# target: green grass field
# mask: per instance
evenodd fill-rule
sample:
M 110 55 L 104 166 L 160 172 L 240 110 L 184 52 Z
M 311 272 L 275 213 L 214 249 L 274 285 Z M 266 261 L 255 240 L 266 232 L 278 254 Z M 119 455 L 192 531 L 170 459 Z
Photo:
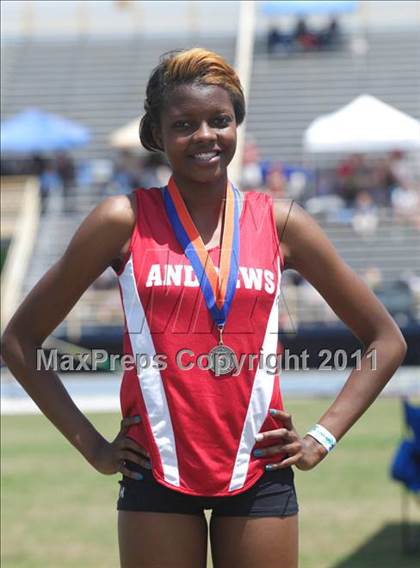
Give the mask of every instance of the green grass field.
M 118 567 L 115 502 L 117 497 L 119 476 L 101 476 L 88 465 L 43 416 L 2 417 L 2 564 L 4 568 L 38 567 L 46 568 L 69 567 L 92 568 Z M 296 481 L 300 503 L 300 568 L 408 568 L 420 565 L 420 555 L 403 556 L 400 551 L 400 529 L 401 487 L 389 478 L 389 465 L 400 438 L 401 428 L 401 410 L 399 400 L 379 399 L 369 410 L 328 458 L 311 472 L 296 472 Z M 328 404 L 328 400 L 295 400 L 287 401 L 287 409 L 293 413 L 296 427 L 302 433 L 317 420 Z M 120 417 L 116 414 L 99 414 L 89 416 L 97 428 L 111 440 L 118 429 Z M 420 535 L 420 506 L 413 501 L 411 508 L 416 530 Z

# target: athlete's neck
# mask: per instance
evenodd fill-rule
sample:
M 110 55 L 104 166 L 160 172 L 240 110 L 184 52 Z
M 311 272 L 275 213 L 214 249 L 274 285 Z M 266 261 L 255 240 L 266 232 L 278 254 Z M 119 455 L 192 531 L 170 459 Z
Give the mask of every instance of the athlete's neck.
M 181 194 L 189 212 L 193 216 L 203 213 L 219 215 L 223 201 L 226 195 L 227 177 L 219 179 L 212 183 L 202 183 L 192 182 L 173 173 L 173 178 L 177 187 Z

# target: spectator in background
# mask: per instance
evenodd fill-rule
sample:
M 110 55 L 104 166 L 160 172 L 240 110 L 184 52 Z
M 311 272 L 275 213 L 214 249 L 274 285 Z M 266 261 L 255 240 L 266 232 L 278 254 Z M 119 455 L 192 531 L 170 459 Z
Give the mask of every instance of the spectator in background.
M 272 56 L 277 53 L 288 53 L 301 50 L 307 51 L 334 48 L 340 44 L 341 38 L 341 31 L 337 19 L 332 17 L 326 25 L 318 31 L 309 29 L 304 17 L 300 17 L 296 22 L 295 26 L 292 32 L 288 33 L 282 31 L 278 25 L 271 25 L 266 38 L 266 48 L 268 55 Z
M 159 187 L 165 185 L 169 179 L 171 173 L 167 164 L 167 163 L 161 154 L 156 153 L 145 156 L 142 160 L 142 167 L 138 183 L 138 187 Z
M 371 169 L 367 163 L 366 158 L 363 154 L 353 154 L 338 165 L 337 169 L 338 193 L 345 201 L 347 206 L 352 207 L 354 206 L 357 194 L 361 191 L 369 191 L 373 184 L 372 172 Z
M 355 200 L 355 207 L 352 222 L 353 227 L 356 232 L 361 235 L 370 235 L 375 232 L 378 224 L 378 213 L 376 204 L 374 202 L 372 197 L 368 191 L 364 190 L 358 193 Z
M 402 273 L 401 277 L 401 281 L 405 282 L 409 288 L 412 294 L 415 299 L 415 302 L 418 306 L 420 303 L 420 276 L 416 274 L 414 270 L 408 269 Z
M 263 186 L 263 175 L 262 168 L 260 164 L 260 160 L 261 158 L 259 149 L 255 140 L 252 136 L 248 136 L 245 142 L 241 172 L 241 187 L 244 191 L 251 190 L 255 190 Z
M 118 193 L 128 193 L 132 190 L 141 186 L 141 177 L 143 173 L 143 159 L 138 152 L 125 149 L 122 149 L 118 154 L 114 164 L 113 178 L 118 187 Z
M 170 172 L 167 164 L 164 158 L 159 154 L 153 154 L 145 156 L 140 156 L 137 151 L 121 150 L 114 163 L 113 181 L 117 186 L 117 193 L 128 193 L 132 190 L 141 187 L 159 187 L 166 184 L 170 176 Z
M 337 46 L 340 40 L 340 30 L 338 22 L 336 18 L 331 18 L 331 19 L 327 26 L 316 34 L 318 48 L 331 48 Z
M 382 286 L 383 281 L 383 277 L 382 272 L 379 267 L 375 266 L 369 266 L 362 275 L 362 277 L 365 282 L 374 293 Z
M 391 203 L 391 192 L 396 183 L 396 180 L 390 167 L 390 162 L 388 158 L 381 157 L 376 159 L 371 166 L 372 170 L 372 185 L 370 192 L 376 204 L 383 206 L 390 207 Z
M 74 186 L 75 182 L 75 167 L 74 162 L 71 156 L 67 153 L 63 152 L 59 152 L 56 156 L 56 167 L 57 175 L 59 176 L 63 190 L 64 204 L 64 211 L 70 211 L 71 207 L 71 190 Z
M 32 156 L 32 164 L 33 172 L 37 177 L 39 181 L 40 194 L 41 200 L 41 214 L 44 214 L 46 207 L 46 203 L 51 189 L 48 182 L 48 178 L 43 179 L 43 175 L 47 169 L 47 158 L 37 154 Z M 3 174 L 3 168 L 2 171 Z
M 408 159 L 406 154 L 399 150 L 395 150 L 389 153 L 389 167 L 397 185 L 404 188 L 414 188 L 415 182 L 415 177 L 413 169 L 413 163 Z
M 272 26 L 269 31 L 267 37 L 267 53 L 270 55 L 274 53 L 277 49 L 277 47 L 281 42 L 281 34 L 277 27 Z
M 267 37 L 267 54 L 272 55 L 281 51 L 288 51 L 292 48 L 293 40 L 293 34 L 284 33 L 280 30 L 278 26 L 272 26 L 269 31 Z
M 387 308 L 393 317 L 397 320 L 400 325 L 405 325 L 411 319 L 415 319 L 415 314 L 414 310 L 416 293 L 416 286 L 420 285 L 419 278 L 413 273 L 409 271 L 403 273 L 398 280 L 390 281 L 385 280 L 379 267 L 373 266 L 369 266 L 362 275 L 363 280 Z M 420 292 L 420 288 L 417 288 L 417 292 Z
M 39 177 L 41 200 L 41 214 L 44 214 L 47 208 L 50 199 L 52 194 L 62 191 L 62 183 L 52 160 L 45 160 L 43 170 Z
M 267 174 L 266 178 L 265 185 L 267 192 L 271 194 L 274 199 L 283 199 L 287 197 L 287 180 L 284 174 L 282 166 L 280 163 L 272 165 Z
M 391 203 L 393 208 L 394 218 L 398 221 L 404 223 L 408 222 L 418 230 L 420 231 L 420 191 L 418 190 L 397 186 L 392 190 L 391 199 Z
M 301 16 L 296 23 L 296 24 L 293 36 L 296 43 L 305 50 L 312 50 L 317 48 L 318 44 L 317 35 L 308 29 L 308 27 L 304 19 Z
M 129 166 L 130 156 L 130 152 L 127 150 L 121 150 L 117 155 L 114 162 L 113 180 L 117 187 L 117 193 L 121 193 L 125 194 L 129 193 L 134 186 L 134 182 L 133 175 Z
M 44 172 L 46 168 L 47 163 L 47 159 L 41 155 L 35 153 L 32 157 L 32 170 L 35 175 L 39 178 Z
M 75 167 L 74 162 L 71 156 L 67 153 L 63 152 L 59 152 L 56 157 L 56 167 L 57 173 L 62 183 L 65 193 L 74 185 L 75 179 Z

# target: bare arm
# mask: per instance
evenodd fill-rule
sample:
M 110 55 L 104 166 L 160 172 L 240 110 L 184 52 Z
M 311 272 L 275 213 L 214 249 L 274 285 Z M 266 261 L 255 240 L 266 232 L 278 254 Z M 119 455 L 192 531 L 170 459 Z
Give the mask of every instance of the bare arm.
M 365 284 L 341 258 L 316 221 L 295 202 L 278 202 L 275 207 L 278 232 L 285 262 L 285 268 L 295 269 L 311 284 L 316 288 L 340 319 L 345 323 L 364 346 L 360 369 L 353 369 L 342 389 L 335 400 L 319 420 L 338 440 L 345 434 L 376 398 L 401 364 L 408 348 L 399 328 L 381 303 Z M 313 467 L 327 452 L 309 436 L 305 436 L 304 445 L 312 456 L 303 459 L 297 452 L 297 459 L 284 460 L 287 466 L 293 463 L 304 470 Z M 369 355 L 372 351 L 376 351 L 376 370 Z M 291 422 L 289 417 L 280 411 L 279 418 Z
M 117 262 L 127 250 L 135 219 L 133 196 L 113 196 L 102 201 L 86 218 L 77 230 L 60 260 L 49 269 L 24 300 L 9 323 L 2 337 L 2 355 L 12 373 L 44 414 L 83 455 L 95 467 L 104 473 L 113 473 L 108 466 L 98 463 L 98 456 L 107 443 L 73 402 L 56 373 L 51 370 L 36 370 L 36 351 L 47 337 L 65 317 L 83 293 L 107 267 Z

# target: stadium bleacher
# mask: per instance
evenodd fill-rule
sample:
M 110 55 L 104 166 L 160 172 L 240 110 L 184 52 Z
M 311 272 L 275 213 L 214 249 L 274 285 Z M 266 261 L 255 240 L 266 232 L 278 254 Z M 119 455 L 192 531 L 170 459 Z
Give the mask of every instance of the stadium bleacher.
M 112 131 L 142 113 L 144 91 L 151 68 L 158 62 L 159 55 L 169 50 L 200 45 L 215 50 L 232 62 L 234 57 L 235 37 L 211 37 L 203 39 L 180 40 L 179 36 L 173 38 L 87 39 L 4 41 L 2 73 L 2 116 L 6 118 L 27 107 L 34 107 L 64 115 L 85 125 L 92 130 L 93 141 L 83 152 L 84 157 L 104 157 L 111 153 L 107 137 Z M 259 37 L 256 41 L 248 114 L 247 131 L 253 134 L 265 158 L 297 163 L 302 162 L 302 134 L 312 120 L 321 114 L 333 111 L 363 92 L 373 95 L 415 117 L 420 117 L 420 41 L 418 32 L 409 30 L 404 32 L 369 32 L 366 38 L 369 47 L 365 55 L 357 55 L 351 48 L 351 37 L 347 38 L 343 48 L 333 51 L 292 54 L 288 57 L 280 56 L 268 57 L 263 48 L 265 38 Z
M 108 136 L 116 128 L 142 113 L 144 91 L 149 73 L 161 54 L 172 49 L 201 45 L 219 52 L 231 63 L 234 57 L 235 37 L 210 37 L 206 39 L 182 41 L 178 38 L 83 39 L 8 41 L 4 43 L 2 80 L 2 114 L 6 118 L 27 107 L 35 107 L 64 115 L 91 128 L 93 142 L 87 147 L 74 153 L 77 158 L 90 159 L 112 157 Z M 415 32 L 369 32 L 367 39 L 369 48 L 365 55 L 356 55 L 350 48 L 351 38 L 337 51 L 292 54 L 288 56 L 268 57 L 263 48 L 264 37 L 257 38 L 248 112 L 247 130 L 256 140 L 264 158 L 298 164 L 302 163 L 302 134 L 309 122 L 320 114 L 334 110 L 362 92 L 368 92 L 416 117 L 420 117 L 420 39 Z M 420 277 L 420 233 L 409 226 L 397 224 L 385 212 L 376 231 L 368 237 L 357 235 L 351 227 L 322 221 L 325 230 L 346 262 L 360 274 L 369 268 L 370 259 L 374 259 L 386 284 L 396 280 L 407 266 Z M 41 219 L 38 237 L 26 279 L 25 294 L 60 255 L 80 221 L 101 197 L 87 188 L 74 188 L 74 204 L 71 212 L 62 211 L 59 201 L 52 204 Z M 122 315 L 115 306 L 119 300 L 116 288 L 109 290 L 88 290 L 69 317 L 73 330 L 97 324 L 106 325 L 100 305 L 107 304 L 113 325 L 122 323 Z M 298 288 L 292 292 L 287 284 L 284 293 L 293 322 L 335 321 L 335 314 L 307 300 L 306 292 Z M 417 297 L 416 314 L 420 316 L 420 302 Z M 60 325 L 61 330 L 68 328 L 68 321 Z
M 387 286 L 401 278 L 409 270 L 420 277 L 420 232 L 408 225 L 396 224 L 392 217 L 384 213 L 375 232 L 369 235 L 360 235 L 350 226 L 328 222 L 323 222 L 324 229 L 343 259 L 361 276 L 373 265 L 382 275 L 383 284 Z M 80 189 L 74 196 L 75 210 L 71 213 L 62 211 L 52 203 L 40 222 L 40 228 L 25 283 L 25 295 L 51 265 L 59 258 L 79 223 L 100 197 L 90 194 L 84 195 Z M 122 313 L 119 309 L 119 297 L 116 289 L 95 290 L 92 286 L 82 297 L 78 304 L 68 317 L 72 321 L 76 320 L 76 327 L 99 325 L 122 325 Z M 296 324 L 317 321 L 329 322 L 336 321 L 336 317 L 326 304 L 318 301 L 312 296 L 308 298 L 307 291 L 298 287 L 292 292 L 292 283 L 286 282 L 284 289 L 284 297 L 288 305 L 288 318 Z M 417 297 L 414 314 L 420 319 L 420 298 Z M 100 306 L 107 306 L 108 316 L 104 316 L 104 311 Z M 69 321 L 61 325 L 60 330 L 65 330 Z
M 178 37 L 159 39 L 137 37 L 129 39 L 100 39 L 32 40 L 16 42 L 6 42 L 2 51 L 4 60 L 2 76 L 2 117 L 6 118 L 29 106 L 62 115 L 81 123 L 91 130 L 93 140 L 91 144 L 74 155 L 86 158 L 103 158 L 112 154 L 108 138 L 111 132 L 143 113 L 143 104 L 146 85 L 151 70 L 158 63 L 160 55 L 171 50 L 191 47 L 201 42 L 182 40 Z M 221 37 L 205 40 L 206 47 L 217 51 L 232 63 L 234 55 L 235 37 Z
M 331 112 L 348 103 L 357 96 L 363 93 L 371 94 L 415 117 L 420 119 L 420 37 L 418 32 L 403 32 L 370 32 L 366 37 L 368 49 L 364 55 L 356 55 L 351 47 L 352 38 L 348 37 L 343 48 L 331 51 L 292 54 L 288 57 L 282 56 L 268 57 L 262 48 L 262 39 L 256 44 L 248 114 L 247 130 L 253 134 L 264 158 L 301 164 L 302 158 L 302 135 L 307 126 L 319 115 Z

